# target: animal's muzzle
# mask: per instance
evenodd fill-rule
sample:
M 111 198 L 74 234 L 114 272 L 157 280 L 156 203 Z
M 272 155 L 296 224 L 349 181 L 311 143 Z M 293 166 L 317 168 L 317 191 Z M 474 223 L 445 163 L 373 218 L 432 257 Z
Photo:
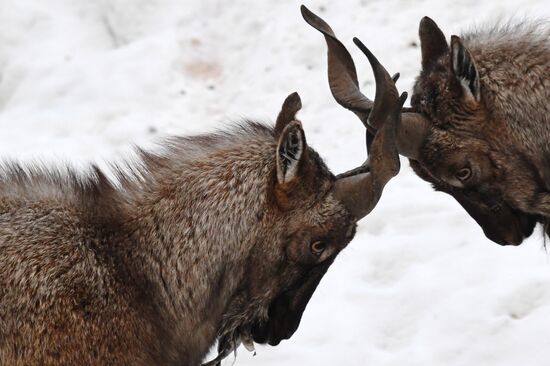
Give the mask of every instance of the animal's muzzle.
M 530 215 L 513 208 L 503 200 L 499 192 L 466 192 L 449 189 L 446 187 L 436 187 L 440 190 L 448 193 L 452 195 L 478 224 L 482 229 L 487 238 L 500 245 L 520 245 L 526 237 L 531 235 L 538 220 L 536 216 Z
M 516 212 L 509 212 L 508 216 L 504 217 L 495 217 L 498 222 L 487 222 L 483 224 L 480 224 L 486 236 L 491 240 L 500 245 L 520 245 L 523 241 L 523 240 L 531 235 L 537 222 L 536 217 Z
M 474 201 L 469 200 L 460 195 L 455 193 L 453 195 L 457 200 L 475 220 L 483 230 L 487 238 L 500 245 L 520 245 L 526 237 L 531 235 L 537 222 L 537 217 L 523 213 L 511 207 L 506 203 L 499 199 L 498 210 L 492 209 L 493 205 L 487 204 L 488 198 L 483 197 Z
M 307 271 L 301 281 L 299 281 L 297 286 L 280 294 L 270 305 L 268 311 L 268 320 L 264 322 L 254 324 L 251 328 L 251 334 L 254 342 L 262 344 L 265 343 L 274 346 L 278 345 L 282 340 L 289 339 L 297 330 L 306 307 L 314 292 L 333 260 L 333 258 L 328 260 L 321 265 L 316 266 Z
M 292 309 L 288 297 L 283 295 L 276 299 L 269 308 L 268 315 L 269 317 L 267 322 L 262 323 L 258 323 L 252 327 L 251 331 L 254 342 L 262 344 L 263 343 L 267 343 L 272 346 L 276 346 L 283 340 L 289 339 L 297 329 L 300 323 L 303 312 L 303 308 L 300 312 L 299 309 Z

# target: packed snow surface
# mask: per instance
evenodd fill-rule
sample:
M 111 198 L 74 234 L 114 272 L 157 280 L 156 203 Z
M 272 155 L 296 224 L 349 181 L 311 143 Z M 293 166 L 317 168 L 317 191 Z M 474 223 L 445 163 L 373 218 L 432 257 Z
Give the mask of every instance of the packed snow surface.
M 63 161 L 82 166 L 90 162 L 119 161 L 130 155 L 133 143 L 150 148 L 159 136 L 213 131 L 245 116 L 262 121 L 273 121 L 286 95 L 298 90 L 305 105 L 300 114 L 309 144 L 319 151 L 334 172 L 341 172 L 358 165 L 365 159 L 364 129 L 353 114 L 339 106 L 331 97 L 326 77 L 326 47 L 322 36 L 302 21 L 297 1 L 216 0 L 1 0 L 0 9 L 0 156 L 22 160 Z M 356 238 L 334 263 L 313 297 L 293 338 L 276 347 L 257 347 L 256 357 L 239 348 L 236 365 L 262 365 L 485 366 L 550 365 L 550 264 L 540 231 L 520 247 L 501 247 L 487 240 L 478 226 L 450 196 L 435 192 L 414 174 L 403 159 L 401 174 L 389 183 L 377 208 L 360 223 Z M 502 19 L 544 18 L 550 16 L 547 0 L 442 1 L 357 0 L 353 1 L 308 1 L 304 4 L 327 20 L 355 58 L 363 91 L 373 97 L 373 78 L 367 62 L 350 40 L 356 35 L 365 42 L 391 72 L 402 72 L 398 88 L 409 91 L 420 66 L 417 29 L 421 16 L 428 15 L 437 21 L 448 37 L 469 28 Z M 223 364 L 232 365 L 232 355 Z

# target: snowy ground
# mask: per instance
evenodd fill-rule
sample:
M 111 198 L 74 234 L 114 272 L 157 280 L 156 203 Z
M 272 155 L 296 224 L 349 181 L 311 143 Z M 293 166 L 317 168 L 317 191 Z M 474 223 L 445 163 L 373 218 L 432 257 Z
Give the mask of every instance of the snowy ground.
M 150 146 L 157 135 L 194 133 L 213 129 L 242 116 L 273 121 L 284 97 L 295 90 L 300 93 L 305 107 L 300 114 L 309 143 L 317 149 L 336 173 L 358 165 L 364 159 L 363 129 L 355 117 L 332 101 L 326 78 L 325 44 L 321 36 L 301 20 L 298 1 L 87 0 L 0 0 L 0 156 L 23 159 L 62 160 L 77 164 L 127 157 L 133 143 Z M 404 160 L 401 174 L 389 184 L 377 209 L 361 222 L 356 239 L 338 258 L 312 299 L 296 336 L 275 348 L 261 346 L 253 359 L 243 348 L 237 357 L 236 365 L 346 365 L 547 366 L 550 362 L 550 263 L 539 234 L 518 247 L 500 247 L 488 241 L 473 220 L 449 196 L 433 192 L 426 183 L 416 178 Z M 325 18 L 353 53 L 366 94 L 373 96 L 372 76 L 367 63 L 350 41 L 358 35 L 392 72 L 401 71 L 400 89 L 409 91 L 419 67 L 419 49 L 415 46 L 419 19 L 427 14 L 436 20 L 448 36 L 474 24 L 509 16 L 550 16 L 547 0 L 441 1 L 403 1 L 360 0 L 354 1 L 308 1 L 305 5 Z

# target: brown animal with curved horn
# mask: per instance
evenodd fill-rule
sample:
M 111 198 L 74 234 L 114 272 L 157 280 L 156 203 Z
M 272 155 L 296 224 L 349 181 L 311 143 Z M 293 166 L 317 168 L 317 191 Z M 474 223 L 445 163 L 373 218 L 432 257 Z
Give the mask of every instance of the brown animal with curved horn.
M 498 28 L 468 35 L 463 39 L 453 36 L 449 47 L 443 34 L 431 19 L 425 17 L 419 26 L 422 49 L 422 71 L 415 85 L 411 108 L 404 108 L 397 133 L 397 143 L 400 154 L 409 158 L 412 167 L 419 176 L 432 183 L 435 189 L 451 194 L 478 223 L 488 238 L 500 244 L 519 244 L 531 234 L 537 221 L 544 224 L 549 235 L 550 201 L 550 127 L 548 106 L 550 82 L 546 75 L 550 72 L 550 47 L 547 34 L 536 37 L 536 28 L 523 25 L 512 28 Z M 309 23 L 324 34 L 327 41 L 329 56 L 329 83 L 334 97 L 342 106 L 353 111 L 365 123 L 370 124 L 369 131 L 374 131 L 376 126 L 367 119 L 372 103 L 359 91 L 354 63 L 346 49 L 336 38 L 326 23 L 302 6 L 302 12 Z M 359 40 L 354 40 L 371 62 L 374 57 Z M 530 123 L 520 122 L 517 118 L 528 118 Z M 515 91 L 520 86 L 525 89 Z
M 537 221 L 545 225 L 546 235 L 550 234 L 550 80 L 550 30 L 539 25 L 526 23 L 514 25 L 503 25 L 474 31 L 461 37 L 452 36 L 449 45 L 445 36 L 433 20 L 426 17 L 420 22 L 419 33 L 421 42 L 422 70 L 416 81 L 411 101 L 413 109 L 425 116 L 429 121 L 417 155 L 410 165 L 418 175 L 432 184 L 434 188 L 452 195 L 479 224 L 488 238 L 500 244 L 519 244 L 532 233 Z
M 219 356 L 206 365 L 216 365 L 242 342 L 249 348 L 253 342 L 275 345 L 295 333 L 308 302 L 335 257 L 354 238 L 356 223 L 374 208 L 387 182 L 400 171 L 396 134 L 404 97 L 399 98 L 394 83 L 382 67 L 371 57 L 378 89 L 367 121 L 378 129 L 370 143 L 370 163 L 336 178 L 306 141 L 305 134 L 295 115 L 302 106 L 297 92 L 287 97 L 274 127 L 249 121 L 229 131 L 190 137 L 169 138 L 160 153 L 138 152 L 142 162 L 132 169 L 121 169 L 114 183 L 96 167 L 87 174 L 14 164 L 0 168 L 0 365 L 200 365 L 212 344 L 219 340 Z

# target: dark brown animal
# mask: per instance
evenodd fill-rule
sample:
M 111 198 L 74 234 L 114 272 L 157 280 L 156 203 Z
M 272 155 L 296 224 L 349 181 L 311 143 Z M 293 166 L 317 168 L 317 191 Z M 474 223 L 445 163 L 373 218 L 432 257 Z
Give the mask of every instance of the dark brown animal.
M 431 19 L 425 17 L 420 24 L 420 32 L 422 55 L 422 71 L 415 84 L 411 104 L 414 110 L 426 116 L 429 122 L 417 158 L 410 163 L 418 175 L 432 183 L 435 188 L 451 194 L 481 226 L 488 238 L 500 244 L 519 244 L 532 233 L 536 221 L 545 224 L 546 234 L 550 233 L 548 225 L 550 218 L 550 33 L 541 26 L 526 24 L 499 26 L 452 37 L 449 46 L 443 33 Z
M 117 180 L 109 180 L 97 167 L 86 177 L 74 172 L 12 165 L 4 166 L 0 184 L 0 365 L 200 365 L 209 348 L 218 340 L 220 356 L 208 364 L 216 364 L 239 344 L 264 343 L 275 345 L 294 334 L 309 299 L 335 257 L 354 238 L 356 222 L 370 212 L 379 200 L 384 184 L 400 171 L 395 135 L 403 100 L 398 98 L 395 86 L 383 68 L 377 67 L 375 73 L 380 85 L 371 119 L 380 128 L 370 145 L 371 163 L 336 178 L 306 141 L 300 122 L 294 117 L 302 105 L 296 92 L 286 99 L 274 128 L 249 121 L 228 132 L 168 139 L 162 153 L 140 152 L 140 162 L 133 168 L 119 169 Z
M 550 32 L 542 26 L 526 24 L 498 26 L 465 34 L 461 37 L 452 36 L 449 46 L 443 33 L 431 19 L 425 18 L 419 23 L 422 55 L 422 71 L 417 79 L 411 101 L 412 109 L 404 108 L 397 136 L 400 154 L 410 158 L 411 166 L 420 177 L 432 183 L 435 189 L 451 194 L 480 225 L 488 238 L 500 244 L 519 244 L 532 233 L 537 222 L 545 225 L 546 234 L 550 234 Z M 358 96 L 357 82 L 350 75 L 356 73 L 350 56 L 340 56 L 345 67 L 329 69 L 329 77 L 340 82 L 336 92 L 332 82 L 331 88 L 338 102 L 364 119 L 365 104 Z

